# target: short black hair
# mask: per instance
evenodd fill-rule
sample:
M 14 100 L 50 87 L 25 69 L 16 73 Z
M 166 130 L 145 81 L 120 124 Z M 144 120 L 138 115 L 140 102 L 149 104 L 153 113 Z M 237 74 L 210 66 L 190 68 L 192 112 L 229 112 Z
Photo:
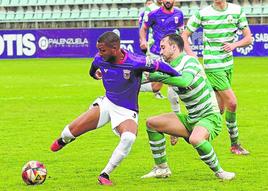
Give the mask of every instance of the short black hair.
M 174 44 L 175 43 L 177 45 L 181 52 L 183 51 L 184 47 L 184 42 L 181 36 L 177 34 L 173 33 L 171 34 L 169 34 L 165 35 L 163 39 L 167 37 L 168 37 L 169 42 L 170 44 Z
M 100 35 L 97 41 L 99 43 L 104 43 L 108 46 L 111 47 L 115 46 L 120 47 L 120 40 L 119 36 L 115 33 L 111 31 L 107 31 L 109 32 L 104 32 L 104 33 Z

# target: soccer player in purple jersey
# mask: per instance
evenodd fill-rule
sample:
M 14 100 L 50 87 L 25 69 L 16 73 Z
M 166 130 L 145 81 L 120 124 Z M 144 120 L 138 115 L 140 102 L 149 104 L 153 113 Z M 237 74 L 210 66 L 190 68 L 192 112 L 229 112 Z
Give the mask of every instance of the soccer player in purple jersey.
M 160 55 L 160 42 L 165 35 L 174 33 L 179 34 L 183 31 L 184 25 L 184 16 L 181 10 L 174 6 L 174 0 L 163 0 L 160 8 L 150 12 L 146 18 L 144 18 L 144 23 L 140 30 L 140 47 L 142 50 L 148 48 L 148 44 L 146 41 L 146 33 L 149 28 L 152 28 L 153 34 L 154 44 L 150 47 L 151 56 L 156 57 Z M 174 112 L 180 112 L 180 108 L 178 100 L 178 96 L 170 86 L 168 88 L 168 92 L 167 96 L 170 103 L 171 107 Z M 176 137 L 171 136 L 170 139 L 172 145 L 175 145 L 177 141 Z
M 156 99 L 165 99 L 166 97 L 161 94 L 160 89 L 161 89 L 163 84 L 159 82 L 149 82 L 147 83 L 142 83 L 140 90 L 140 92 L 153 92 Z M 158 0 L 155 4 L 153 0 L 146 0 L 145 5 L 145 10 L 139 14 L 139 29 L 141 28 L 144 21 L 144 17 L 147 17 L 148 13 L 151 12 L 151 9 L 157 9 L 162 4 L 162 0 Z M 147 30 L 146 39 L 148 42 L 149 46 L 151 45 L 153 41 L 152 34 L 151 30 Z M 143 53 L 147 55 L 149 54 L 149 50 L 148 52 L 146 48 L 146 50 L 142 50 Z M 146 78 L 147 73 L 144 73 L 144 78 Z M 150 40 L 151 43 L 149 43 Z
M 154 43 L 150 49 L 151 53 L 158 55 L 160 54 L 160 42 L 163 37 L 168 34 L 176 33 L 180 33 L 184 26 L 184 17 L 182 11 L 174 6 L 174 0 L 164 0 L 161 2 L 164 4 L 160 8 L 150 12 L 146 18 L 144 18 L 144 23 L 141 28 L 140 31 L 140 46 L 141 50 L 149 48 L 147 46 L 146 36 L 147 30 L 151 27 L 153 31 L 153 33 Z
M 115 149 L 108 163 L 101 173 L 98 179 L 99 183 L 103 185 L 112 185 L 109 175 L 129 153 L 137 135 L 138 113 L 138 97 L 141 81 L 142 72 L 147 71 L 151 72 L 160 71 L 176 77 L 178 73 L 168 65 L 160 61 L 150 59 L 143 56 L 139 56 L 120 48 L 120 39 L 114 32 L 106 32 L 101 35 L 97 41 L 97 45 L 98 53 L 95 57 L 90 69 L 90 76 L 97 80 L 102 79 L 104 87 L 106 91 L 106 95 L 96 99 L 87 111 L 82 114 L 76 119 L 64 128 L 59 139 L 55 140 L 51 146 L 51 150 L 55 152 L 61 149 L 77 137 L 87 132 L 101 127 L 111 121 L 112 129 L 116 135 L 120 135 L 120 140 L 118 145 Z

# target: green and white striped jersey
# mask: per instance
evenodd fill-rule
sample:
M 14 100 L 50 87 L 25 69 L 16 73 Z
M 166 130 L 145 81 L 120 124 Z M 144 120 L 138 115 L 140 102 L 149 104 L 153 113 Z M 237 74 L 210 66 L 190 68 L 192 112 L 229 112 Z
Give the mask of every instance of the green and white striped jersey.
M 180 98 L 184 103 L 187 109 L 189 118 L 188 119 L 190 123 L 194 123 L 200 120 L 200 118 L 204 117 L 212 113 L 219 112 L 219 110 L 215 94 L 211 86 L 206 77 L 203 67 L 196 58 L 182 53 L 179 57 L 172 61 L 170 64 L 174 69 L 182 74 L 182 76 L 175 77 L 171 77 L 165 74 L 155 72 L 150 74 L 150 80 L 162 82 L 166 84 L 171 85 Z M 186 87 L 183 87 L 178 84 L 190 84 Z M 192 79 L 186 79 L 186 72 Z
M 203 27 L 203 35 L 204 51 L 203 53 L 204 65 L 206 72 L 218 71 L 228 69 L 233 67 L 233 56 L 232 52 L 228 52 L 224 51 L 222 47 L 225 42 L 230 43 L 234 41 L 235 34 L 238 29 L 242 30 L 247 27 L 248 27 L 248 23 L 245 14 L 243 10 L 240 6 L 231 3 L 227 3 L 227 8 L 224 10 L 217 10 L 211 5 L 199 11 L 192 15 L 187 24 L 187 29 L 191 32 L 196 31 L 199 27 Z

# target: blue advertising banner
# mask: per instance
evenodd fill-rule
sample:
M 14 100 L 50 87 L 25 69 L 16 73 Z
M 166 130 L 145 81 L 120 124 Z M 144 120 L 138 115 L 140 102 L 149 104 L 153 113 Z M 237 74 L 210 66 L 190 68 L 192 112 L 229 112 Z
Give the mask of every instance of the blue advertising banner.
M 139 39 L 138 28 L 120 28 L 116 29 L 112 28 L 98 28 L 94 29 L 50 29 L 42 30 L 44 29 L 36 30 L 0 30 L 0 59 L 30 58 L 58 58 L 56 57 L 75 58 L 92 57 L 97 53 L 96 42 L 99 35 L 106 31 L 113 31 L 119 35 L 121 39 L 121 47 L 136 53 L 142 54 L 139 47 Z M 252 45 L 241 48 L 237 48 L 234 52 L 234 56 L 268 56 L 268 25 L 254 25 L 250 26 L 253 36 L 254 41 Z M 202 31 L 199 30 L 193 34 L 191 38 L 193 50 L 200 56 L 202 56 L 203 45 L 202 36 Z M 239 30 L 236 36 L 236 41 L 241 37 L 241 33 Z

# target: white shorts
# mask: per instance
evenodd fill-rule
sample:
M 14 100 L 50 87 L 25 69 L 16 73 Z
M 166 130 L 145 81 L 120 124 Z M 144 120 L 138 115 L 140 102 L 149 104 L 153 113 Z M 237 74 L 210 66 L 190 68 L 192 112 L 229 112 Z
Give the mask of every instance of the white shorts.
M 111 125 L 113 132 L 117 135 L 119 135 L 116 128 L 121 123 L 127 120 L 127 119 L 131 119 L 135 121 L 138 126 L 138 113 L 134 111 L 117 105 L 111 102 L 106 96 L 102 96 L 102 97 L 97 98 L 90 107 L 90 108 L 97 104 L 99 106 L 100 110 L 100 115 L 98 123 L 97 128 L 104 126 L 106 124 L 111 121 Z

